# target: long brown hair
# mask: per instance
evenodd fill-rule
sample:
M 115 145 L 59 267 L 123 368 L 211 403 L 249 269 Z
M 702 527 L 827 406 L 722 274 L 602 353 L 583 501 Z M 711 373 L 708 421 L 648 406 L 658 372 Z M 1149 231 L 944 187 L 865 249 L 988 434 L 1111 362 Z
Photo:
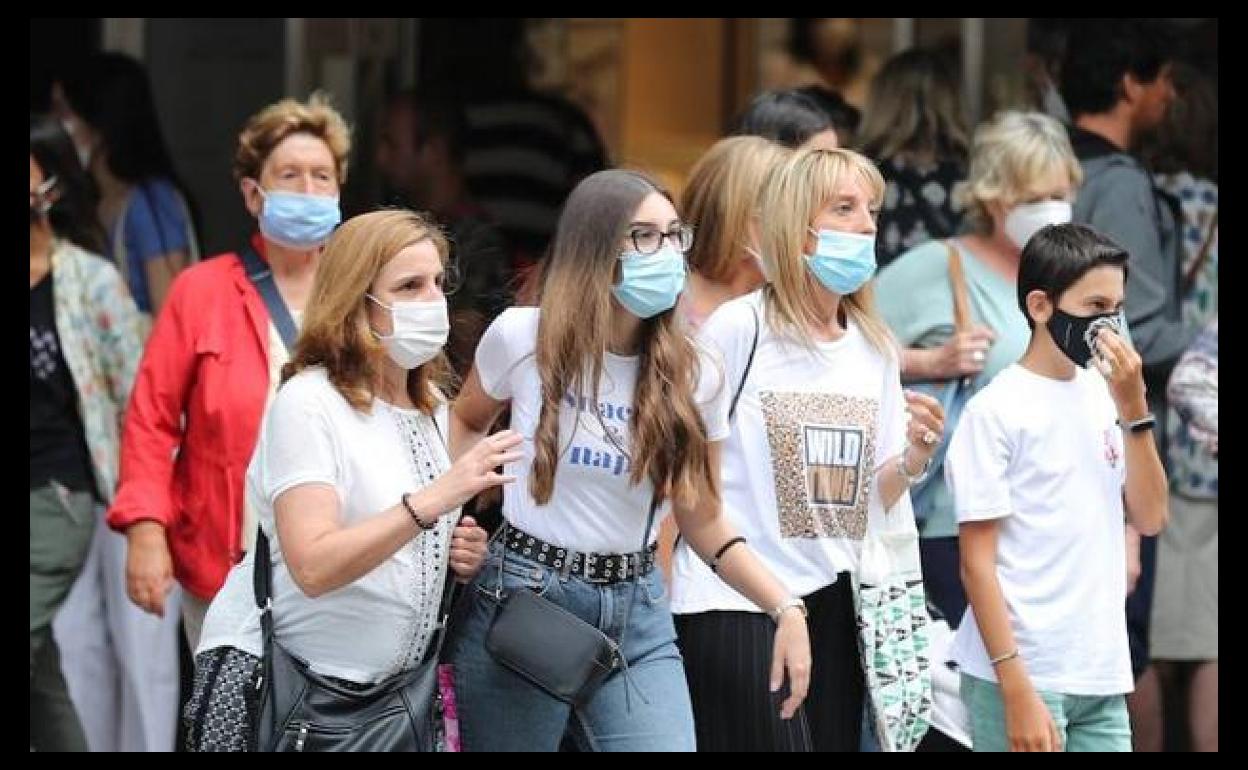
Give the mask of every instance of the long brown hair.
M 371 331 L 365 306 L 365 294 L 384 266 L 403 248 L 428 240 L 434 245 L 444 266 L 447 260 L 448 243 L 436 225 L 420 214 L 404 210 L 382 210 L 353 217 L 338 228 L 329 240 L 320 259 L 313 289 L 293 356 L 282 369 L 282 383 L 309 366 L 325 366 L 330 381 L 353 407 L 364 412 L 370 409 L 385 350 Z M 450 370 L 444 353 L 408 373 L 407 391 L 415 407 L 430 415 L 450 383 Z
M 957 76 L 942 52 L 922 49 L 911 49 L 896 55 L 885 64 L 872 83 L 863 113 L 858 140 L 862 153 L 878 160 L 890 159 L 901 154 L 909 154 L 928 161 L 947 160 L 965 162 L 968 152 L 968 133 L 963 113 Z
M 597 395 L 612 323 L 613 306 L 611 288 L 617 279 L 620 245 L 639 206 L 652 193 L 671 197 L 651 179 L 634 171 L 611 169 L 588 176 L 571 193 L 561 215 L 546 264 L 541 298 L 536 357 L 541 379 L 541 410 L 535 438 L 535 455 L 529 490 L 538 504 L 547 504 L 552 494 L 560 449 L 559 406 L 566 393 Z M 631 463 L 630 482 L 635 485 L 647 477 L 653 482 L 657 500 L 668 496 L 691 506 L 700 494 L 718 494 L 712 483 L 707 433 L 694 397 L 699 372 L 697 353 L 674 308 L 641 322 L 638 374 L 630 425 L 631 447 L 626 447 Z

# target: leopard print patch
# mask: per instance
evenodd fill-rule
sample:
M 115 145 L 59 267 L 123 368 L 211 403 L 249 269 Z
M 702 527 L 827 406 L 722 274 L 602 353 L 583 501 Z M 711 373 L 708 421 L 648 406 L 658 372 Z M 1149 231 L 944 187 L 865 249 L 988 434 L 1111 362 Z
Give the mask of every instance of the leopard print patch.
M 866 528 L 868 499 L 873 477 L 875 436 L 879 403 L 877 399 L 826 393 L 760 391 L 759 395 L 771 452 L 781 536 L 788 538 L 846 538 L 862 541 Z

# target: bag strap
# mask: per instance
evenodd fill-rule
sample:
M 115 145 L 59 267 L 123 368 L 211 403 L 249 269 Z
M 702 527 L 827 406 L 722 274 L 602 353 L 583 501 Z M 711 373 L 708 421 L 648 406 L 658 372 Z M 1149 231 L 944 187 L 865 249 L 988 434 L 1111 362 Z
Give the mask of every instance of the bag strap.
M 751 305 L 754 326 L 753 337 L 750 352 L 742 376 L 731 403 L 729 413 L 729 420 L 730 422 L 735 414 L 738 402 L 741 396 L 751 369 L 759 340 L 760 332 L 760 322 L 757 309 Z
M 948 269 L 951 292 L 953 300 L 953 313 L 955 329 L 959 332 L 965 332 L 970 330 L 974 323 L 962 259 L 959 250 L 951 239 L 945 241 L 947 251 Z
M 1200 250 L 1184 277 L 1182 286 L 1184 294 L 1190 292 L 1194 285 L 1198 275 L 1207 260 L 1218 226 L 1218 210 L 1215 209 L 1210 221 Z
M 240 252 L 240 257 L 248 277 L 256 288 L 264 302 L 271 318 L 288 352 L 293 354 L 298 334 L 298 330 L 286 304 L 279 292 L 270 267 L 261 260 L 249 243 Z

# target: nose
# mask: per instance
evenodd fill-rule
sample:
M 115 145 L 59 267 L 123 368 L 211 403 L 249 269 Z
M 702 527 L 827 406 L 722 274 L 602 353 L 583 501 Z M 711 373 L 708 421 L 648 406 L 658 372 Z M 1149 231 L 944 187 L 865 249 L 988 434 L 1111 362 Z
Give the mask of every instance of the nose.
M 863 208 L 857 212 L 855 225 L 857 233 L 865 235 L 875 235 L 877 232 L 877 226 L 874 218 L 868 208 Z

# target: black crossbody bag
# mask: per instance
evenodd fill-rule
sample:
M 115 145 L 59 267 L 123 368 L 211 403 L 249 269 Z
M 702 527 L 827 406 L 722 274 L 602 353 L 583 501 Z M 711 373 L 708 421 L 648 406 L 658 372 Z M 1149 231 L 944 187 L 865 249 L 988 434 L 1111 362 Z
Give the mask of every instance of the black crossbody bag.
M 495 660 L 559 700 L 576 705 L 585 704 L 613 672 L 627 665 L 622 648 L 641 576 L 640 571 L 632 577 L 633 589 L 626 609 L 620 642 L 616 642 L 596 627 L 556 604 L 526 588 L 504 592 L 502 588 L 503 572 L 507 551 L 505 545 L 499 567 L 499 587 L 492 597 L 498 604 L 495 616 L 486 635 L 485 646 Z M 657 494 L 652 500 L 639 551 L 645 552 L 658 505 Z M 503 539 L 508 525 L 504 522 Z

